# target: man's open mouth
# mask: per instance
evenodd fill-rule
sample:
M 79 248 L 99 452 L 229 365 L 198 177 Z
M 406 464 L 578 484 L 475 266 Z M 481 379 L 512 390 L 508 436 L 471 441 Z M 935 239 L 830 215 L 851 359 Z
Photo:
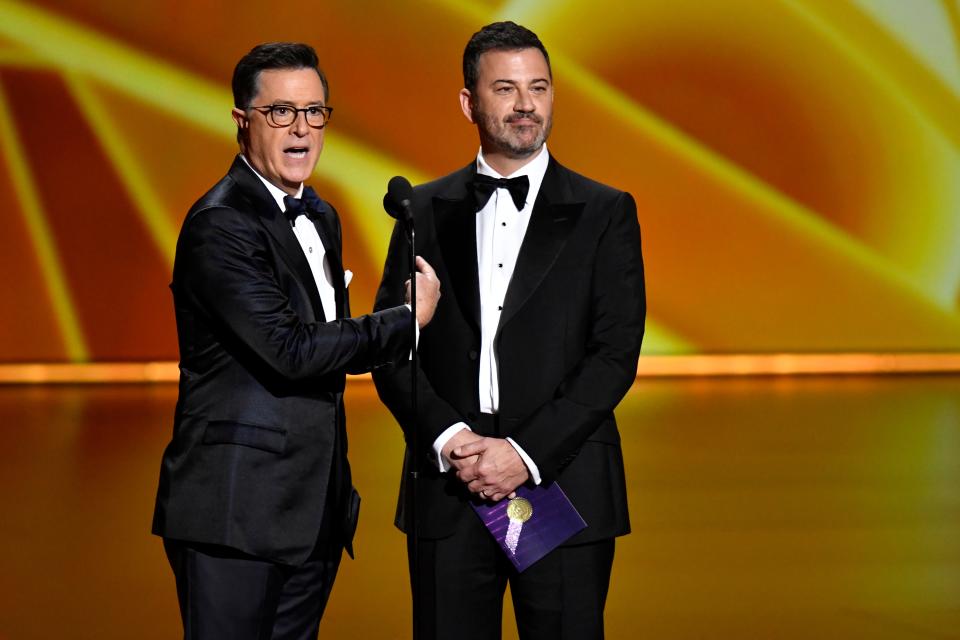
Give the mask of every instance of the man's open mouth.
M 300 159 L 305 158 L 308 152 L 308 147 L 302 146 L 295 146 L 284 149 L 284 153 L 294 158 Z

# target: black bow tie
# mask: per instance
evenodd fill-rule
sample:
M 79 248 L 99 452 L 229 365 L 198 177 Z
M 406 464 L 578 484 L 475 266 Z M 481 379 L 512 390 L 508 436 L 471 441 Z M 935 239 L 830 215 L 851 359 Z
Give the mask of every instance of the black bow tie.
M 306 186 L 300 199 L 288 195 L 284 196 L 285 212 L 286 217 L 293 223 L 299 215 L 306 215 L 312 220 L 316 219 L 323 211 L 322 202 L 312 187 Z
M 524 208 L 529 187 L 529 180 L 526 175 L 510 178 L 494 178 L 486 175 L 478 174 L 474 177 L 472 184 L 475 193 L 478 210 L 483 209 L 496 189 L 501 188 L 508 190 L 518 211 Z

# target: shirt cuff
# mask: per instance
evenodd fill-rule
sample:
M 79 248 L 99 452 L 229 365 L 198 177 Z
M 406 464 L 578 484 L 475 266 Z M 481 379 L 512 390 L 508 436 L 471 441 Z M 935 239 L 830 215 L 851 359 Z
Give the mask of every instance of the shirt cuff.
M 419 324 L 415 319 L 414 323 L 415 329 L 415 342 L 414 351 L 417 347 L 419 342 L 419 337 L 420 331 Z M 409 304 L 404 304 L 405 307 L 412 312 L 412 306 Z M 411 350 L 411 353 L 408 358 L 408 359 L 412 360 L 413 355 Z
M 448 428 L 437 437 L 433 444 L 433 450 L 435 454 L 435 462 L 440 472 L 445 472 L 449 471 L 452 465 L 442 454 L 443 448 L 451 438 L 460 431 L 464 429 L 472 431 L 466 423 L 462 422 L 458 422 Z
M 508 436 L 506 439 L 515 449 L 523 461 L 527 468 L 534 485 L 540 485 L 542 480 L 537 466 L 534 462 L 520 446 L 520 445 Z

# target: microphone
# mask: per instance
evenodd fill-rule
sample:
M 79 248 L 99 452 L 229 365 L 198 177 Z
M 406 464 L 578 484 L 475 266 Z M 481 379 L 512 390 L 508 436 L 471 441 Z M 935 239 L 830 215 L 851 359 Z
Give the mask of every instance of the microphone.
M 413 190 L 409 181 L 405 178 L 401 176 L 396 176 L 391 178 L 388 184 L 387 191 L 383 199 L 383 205 L 387 214 L 394 218 L 408 223 L 412 222 L 413 217 L 412 206 Z

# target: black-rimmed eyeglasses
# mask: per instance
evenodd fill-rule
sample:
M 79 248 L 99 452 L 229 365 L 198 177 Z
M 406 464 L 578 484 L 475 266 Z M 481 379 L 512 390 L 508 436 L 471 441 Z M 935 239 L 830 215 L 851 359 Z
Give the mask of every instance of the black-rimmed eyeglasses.
M 277 128 L 290 126 L 296 121 L 298 114 L 302 112 L 308 125 L 314 128 L 323 129 L 332 115 L 333 108 L 324 106 L 311 106 L 303 108 L 296 108 L 290 105 L 265 105 L 263 106 L 251 106 L 250 109 L 259 111 L 265 115 L 269 124 Z

